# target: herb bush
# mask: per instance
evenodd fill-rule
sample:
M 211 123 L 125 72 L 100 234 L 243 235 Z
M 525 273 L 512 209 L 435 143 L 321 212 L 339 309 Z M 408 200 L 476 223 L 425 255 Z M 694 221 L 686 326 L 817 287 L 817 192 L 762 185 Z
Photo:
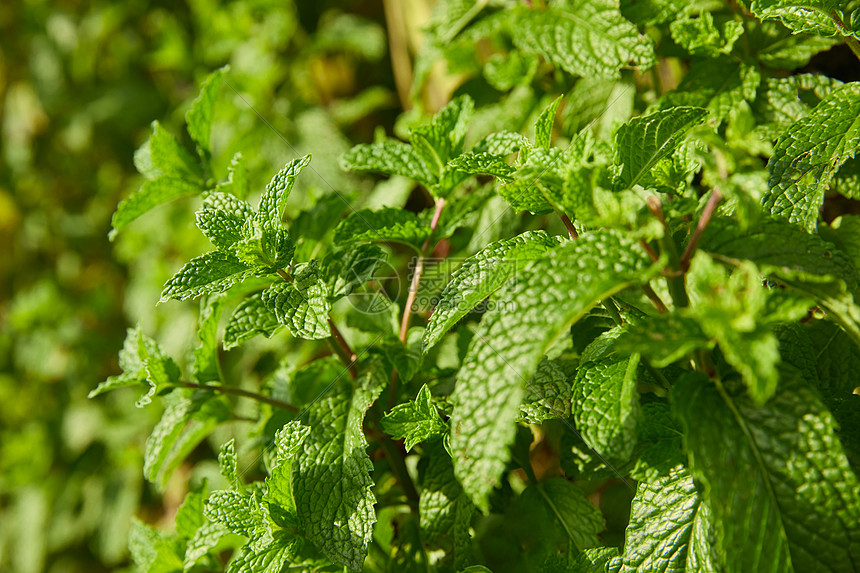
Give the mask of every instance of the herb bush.
M 371 143 L 318 145 L 322 154 L 295 153 L 266 185 L 254 185 L 254 148 L 220 148 L 212 120 L 232 70 L 220 69 L 207 78 L 185 116 L 187 130 L 179 138 L 158 123 L 134 160 L 146 180 L 113 214 L 114 236 L 153 207 L 178 197 L 201 194 L 194 221 L 212 246 L 167 277 L 158 303 L 175 307 L 197 300 L 196 344 L 187 356 L 171 356 L 142 328 L 129 329 L 119 360 L 122 373 L 107 379 L 90 396 L 130 385 L 142 388 L 138 406 L 161 401 L 165 411 L 146 442 L 144 476 L 164 489 L 178 467 L 206 466 L 203 444 L 216 444 L 219 471 L 195 471 L 170 531 L 135 520 L 128 545 L 142 571 L 420 570 L 457 571 L 856 571 L 860 565 L 860 399 L 856 374 L 860 365 L 860 218 L 850 213 L 860 192 L 856 151 L 860 142 L 860 84 L 822 74 L 809 62 L 817 53 L 860 58 L 860 12 L 855 2 L 613 2 L 440 0 L 434 8 L 404 96 L 416 104 L 393 124 L 395 137 L 378 128 Z M 434 115 L 420 111 L 441 95 L 445 101 Z

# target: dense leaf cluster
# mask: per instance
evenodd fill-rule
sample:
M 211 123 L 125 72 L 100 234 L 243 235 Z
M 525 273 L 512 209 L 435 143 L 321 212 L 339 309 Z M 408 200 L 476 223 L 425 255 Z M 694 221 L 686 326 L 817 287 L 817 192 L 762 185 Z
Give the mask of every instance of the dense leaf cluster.
M 819 51 L 844 42 L 860 58 L 855 3 L 732 2 L 690 5 L 671 2 L 531 2 L 439 0 L 416 61 L 412 95 L 419 101 L 438 58 L 464 77 L 458 93 L 431 117 L 404 115 L 395 138 L 378 131 L 373 143 L 356 144 L 338 158 L 342 170 L 390 176 L 375 185 L 383 197 L 399 180 L 424 200 L 420 208 L 395 199 L 357 210 L 339 188 L 310 206 L 287 209 L 291 189 L 318 164 L 309 154 L 289 161 L 261 191 L 256 210 L 240 154 L 221 179 L 210 163 L 212 107 L 224 69 L 209 77 L 185 118 L 195 152 L 188 151 L 158 124 L 135 159 L 147 182 L 116 210 L 116 232 L 157 204 L 191 193 L 203 194 L 196 224 L 215 249 L 187 262 L 165 284 L 160 301 L 199 299 L 198 342 L 184 371 L 141 329 L 130 330 L 119 361 L 124 373 L 107 379 L 92 395 L 129 384 L 145 387 L 140 406 L 162 395 L 166 411 L 147 442 L 145 477 L 162 487 L 190 452 L 233 415 L 232 395 L 258 400 L 253 429 L 222 445 L 219 490 L 204 481 L 188 492 L 171 534 L 136 521 L 129 546 L 140 569 L 152 573 L 225 567 L 227 571 L 335 570 L 546 571 L 855 571 L 860 565 L 860 405 L 855 368 L 860 344 L 860 219 L 850 214 L 825 222 L 820 209 L 833 193 L 858 197 L 855 154 L 860 144 L 860 90 L 855 83 L 795 71 Z M 260 389 L 224 376 L 221 354 L 283 331 L 272 340 L 311 349 L 302 363 L 281 363 Z M 440 288 L 426 292 L 445 260 L 456 261 Z

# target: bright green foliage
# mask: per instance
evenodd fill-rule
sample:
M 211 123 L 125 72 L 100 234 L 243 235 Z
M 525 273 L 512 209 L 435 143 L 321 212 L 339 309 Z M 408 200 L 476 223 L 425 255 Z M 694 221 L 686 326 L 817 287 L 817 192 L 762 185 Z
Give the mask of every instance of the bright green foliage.
M 148 385 L 147 393 L 139 398 L 137 404 L 139 408 L 150 403 L 152 396 L 162 390 L 167 386 L 178 381 L 180 374 L 177 365 L 170 357 L 166 356 L 155 341 L 141 332 L 138 328 L 130 328 L 119 356 L 120 366 L 123 372 L 119 375 L 109 377 L 106 381 L 101 383 L 88 394 L 90 398 L 94 397 L 111 390 L 141 383 Z
M 860 143 L 860 86 L 852 82 L 836 89 L 819 103 L 810 114 L 794 123 L 778 139 L 773 156 L 768 164 L 769 178 L 769 190 L 764 199 L 764 206 L 770 213 L 783 217 L 809 230 L 815 230 L 825 192 L 838 169 L 848 158 L 853 158 Z
M 311 429 L 293 461 L 292 484 L 299 522 L 305 535 L 333 562 L 351 569 L 360 569 L 365 558 L 376 518 L 373 507 L 376 499 L 372 491 L 373 481 L 368 473 L 374 468 L 365 450 L 367 443 L 361 429 L 365 414 L 382 389 L 378 372 L 373 370 L 352 384 L 345 384 L 335 395 L 322 399 L 310 406 L 303 421 Z
M 672 469 L 665 477 L 661 477 L 652 483 L 640 482 L 632 504 L 630 522 L 626 531 L 625 546 L 621 573 L 631 573 L 639 571 L 674 572 L 710 571 L 716 569 L 712 555 L 711 523 L 709 511 L 687 470 L 681 467 Z
M 428 388 L 425 384 L 419 391 L 414 401 L 399 405 L 382 419 L 382 425 L 384 430 L 397 439 L 404 439 L 407 451 L 411 450 L 418 442 L 441 436 L 447 429 L 447 425 L 443 422 L 432 402 L 432 396 Z
M 140 484 L 183 498 L 173 531 L 132 521 L 130 548 L 136 567 L 149 572 L 416 571 L 429 572 L 854 571 L 860 563 L 860 399 L 856 373 L 860 365 L 860 224 L 844 200 L 859 198 L 860 93 L 845 59 L 858 50 L 856 5 L 759 0 L 688 5 L 674 0 L 478 0 L 437 0 L 428 21 L 421 2 L 384 2 L 382 7 L 289 3 L 286 13 L 258 0 L 237 0 L 229 8 L 191 6 L 191 28 L 207 36 L 207 63 L 239 58 L 204 81 L 197 97 L 184 88 L 186 134 L 176 138 L 159 122 L 134 158 L 144 184 L 119 206 L 113 220 L 117 257 L 134 280 L 122 303 L 97 297 L 76 315 L 52 304 L 78 267 L 89 280 L 72 288 L 87 293 L 109 266 L 91 262 L 87 248 L 52 260 L 51 291 L 22 280 L 0 326 L 0 366 L 25 364 L 75 371 L 77 329 L 90 335 L 90 315 L 109 305 L 141 321 L 91 397 L 129 385 L 145 389 L 138 411 L 116 397 L 57 413 L 58 443 L 48 444 L 26 425 L 44 403 L 70 399 L 67 383 L 26 402 L 0 377 L 1 417 L 21 421 L 24 430 L 2 433 L 0 570 L 11 546 L 62 544 L 61 533 L 43 534 L 48 522 L 77 524 L 77 514 L 103 513 L 106 531 L 136 515 L 159 521 L 164 509 Z M 2 161 L 44 148 L 66 157 L 84 132 L 101 129 L 95 119 L 65 121 L 66 131 L 19 145 L 20 133 L 42 129 L 16 91 L 17 79 L 7 91 Z M 134 475 L 134 489 L 116 504 L 92 502 L 90 476 L 57 483 L 54 459 L 73 454 L 75 467 L 98 467 L 102 450 L 130 465 L 101 476 Z M 72 219 L 107 225 L 97 204 L 61 216 L 34 192 L 45 215 L 20 225 L 22 249 L 45 235 L 62 242 Z M 32 46 L 35 69 L 50 71 L 72 43 L 60 16 Z M 37 190 L 38 175 L 13 166 L 0 189 Z M 188 261 L 164 286 L 160 301 L 201 299 L 140 314 L 168 272 Z M 160 83 L 173 60 L 193 62 L 165 43 L 155 58 Z M 139 215 L 171 198 L 200 193 L 199 208 L 179 200 L 130 226 Z M 90 419 L 112 420 L 99 444 L 87 437 Z M 18 333 L 58 322 L 60 335 L 36 334 L 23 346 Z M 67 561 L 57 560 L 9 569 L 15 573 L 62 568 Z M 108 162 L 98 173 L 100 191 L 115 168 Z M 145 421 L 152 430 L 147 440 L 130 438 Z M 299 158 L 279 164 L 284 141 Z M 46 485 L 27 487 L 31 465 Z M 51 95 L 38 88 L 36 101 L 45 106 Z M 11 224 L 0 215 L 0 237 Z
M 579 76 L 614 78 L 619 77 L 619 69 L 633 61 L 644 70 L 653 65 L 653 49 L 649 41 L 639 35 L 635 27 L 621 16 L 617 2 L 607 0 L 585 3 L 576 3 L 565 0 L 558 0 L 550 3 L 546 10 L 520 10 L 515 17 L 512 30 L 514 42 L 522 50 L 539 54 L 571 74 Z
M 639 355 L 635 354 L 627 358 L 620 359 L 613 357 L 603 359 L 596 362 L 586 362 L 578 367 L 576 379 L 572 382 L 572 413 L 577 426 L 581 431 L 583 440 L 594 450 L 611 460 L 626 461 L 631 456 L 636 443 L 636 425 L 639 414 L 638 392 L 636 390 Z
M 511 308 L 496 307 L 485 316 L 473 338 L 452 399 L 455 405 L 451 423 L 451 448 L 454 454 L 455 472 L 465 491 L 480 509 L 487 511 L 487 496 L 495 485 L 509 457 L 508 448 L 514 436 L 512 422 L 517 415 L 525 384 L 535 373 L 540 359 L 555 340 L 596 303 L 656 270 L 647 260 L 632 251 L 632 245 L 614 233 L 593 233 L 559 248 L 525 268 L 515 282 L 499 291 L 495 299 L 507 302 Z M 592 269 L 589 273 L 576 274 L 575 269 Z M 546 314 L 534 312 L 539 306 Z
M 431 317 L 424 334 L 424 347 L 425 351 L 439 342 L 444 334 L 477 305 L 516 276 L 517 270 L 522 268 L 526 262 L 543 256 L 558 244 L 558 240 L 541 231 L 525 233 L 516 237 L 495 242 L 489 245 L 476 255 L 466 260 L 453 274 L 450 280 L 440 295 L 440 299 Z
M 293 280 L 289 282 L 277 282 L 262 293 L 261 299 L 266 308 L 274 314 L 279 323 L 285 325 L 293 336 L 300 338 L 317 339 L 331 336 L 327 318 L 331 308 L 328 298 L 328 290 L 320 275 L 318 265 L 308 263 L 297 266 L 293 273 Z
M 282 327 L 277 317 L 266 305 L 262 297 L 262 292 L 248 297 L 237 306 L 225 328 L 223 346 L 226 351 L 235 347 L 258 334 L 262 334 L 268 338 Z
M 851 26 L 854 16 L 851 12 L 848 3 L 835 0 L 814 0 L 802 3 L 790 0 L 752 0 L 751 9 L 761 19 L 778 19 L 795 33 L 806 33 L 830 36 L 840 34 L 860 38 L 860 32 L 855 25 Z
M 810 386 L 789 376 L 782 377 L 780 389 L 764 407 L 757 407 L 750 401 L 721 386 L 716 388 L 700 376 L 688 375 L 680 379 L 673 390 L 677 414 L 684 426 L 692 474 L 703 483 L 705 500 L 713 518 L 718 559 L 733 571 L 761 570 L 755 563 L 767 564 L 772 570 L 809 571 L 820 570 L 851 571 L 860 558 L 858 539 L 860 520 L 860 483 L 852 472 L 835 436 L 833 419 Z
M 571 385 L 569 379 L 557 364 L 550 360 L 544 358 L 540 363 L 534 376 L 526 385 L 524 396 L 520 408 L 520 415 L 519 420 L 530 423 L 539 423 L 552 419 L 565 419 L 569 417 L 571 412 Z
M 355 212 L 350 215 L 339 224 L 335 232 L 335 242 L 342 244 L 356 241 L 377 242 L 393 242 L 402 243 L 419 249 L 430 235 L 429 222 L 411 212 L 392 208 L 384 208 L 376 211 L 364 210 Z
M 669 155 L 679 144 L 686 131 L 695 125 L 702 122 L 707 115 L 707 110 L 693 107 L 676 107 L 635 118 L 619 128 L 615 136 L 616 152 L 616 163 L 620 168 L 616 181 L 616 186 L 622 188 L 631 187 L 647 177 L 659 160 Z

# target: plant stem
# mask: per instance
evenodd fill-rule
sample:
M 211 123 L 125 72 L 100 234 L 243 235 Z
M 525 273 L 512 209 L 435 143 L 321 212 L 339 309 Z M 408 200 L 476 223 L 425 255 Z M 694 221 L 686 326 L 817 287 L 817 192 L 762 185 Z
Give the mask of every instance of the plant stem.
M 440 198 L 436 200 L 435 210 L 431 221 L 430 230 L 430 234 L 423 245 L 414 270 L 404 311 L 401 322 L 399 337 L 401 341 L 405 343 L 410 321 L 412 309 L 423 272 L 425 258 L 445 205 L 445 200 Z
M 829 13 L 831 19 L 844 38 L 846 43 L 857 58 L 860 60 L 860 44 L 857 39 L 853 37 L 845 24 L 835 9 Z
M 578 234 L 571 220 L 567 215 L 562 213 L 560 217 L 566 228 L 569 234 L 572 239 L 578 239 Z
M 668 310 L 664 303 L 653 289 L 649 283 L 644 283 L 641 288 L 660 314 L 668 313 Z
M 680 268 L 686 272 L 689 268 L 689 264 L 698 242 L 703 232 L 707 226 L 722 196 L 718 189 L 714 188 L 699 220 L 691 238 L 680 260 Z
M 602 304 L 607 311 L 610 315 L 616 325 L 620 326 L 623 324 L 623 320 L 615 303 L 611 297 L 603 300 Z
M 200 384 L 184 381 L 180 383 L 183 387 L 225 393 L 248 398 L 283 409 L 294 412 L 298 412 L 299 408 L 293 405 L 261 394 L 235 387 L 220 385 Z
M 689 307 L 689 299 L 686 292 L 683 269 L 681 269 L 679 256 L 676 245 L 664 216 L 660 200 L 654 196 L 648 198 L 648 206 L 654 216 L 660 221 L 664 228 L 663 236 L 659 241 L 662 250 L 668 257 L 668 266 L 670 272 L 666 274 L 667 285 L 671 296 L 676 307 L 681 308 Z
M 348 368 L 350 377 L 354 379 L 358 377 L 357 360 L 357 356 L 352 350 L 331 318 L 328 321 L 332 336 L 337 343 L 332 345 L 335 352 Z
M 427 252 L 429 249 L 443 210 L 446 204 L 444 199 L 440 198 L 436 200 L 434 213 L 431 221 L 430 230 L 430 234 L 422 246 L 413 274 L 407 299 L 401 321 L 399 335 L 401 342 L 406 343 L 412 309 L 419 286 L 424 267 L 424 263 Z M 397 371 L 394 369 L 389 385 L 389 408 L 393 408 L 396 402 L 397 375 Z
M 289 283 L 293 282 L 292 281 L 292 278 L 282 269 L 277 269 L 277 274 L 284 280 Z

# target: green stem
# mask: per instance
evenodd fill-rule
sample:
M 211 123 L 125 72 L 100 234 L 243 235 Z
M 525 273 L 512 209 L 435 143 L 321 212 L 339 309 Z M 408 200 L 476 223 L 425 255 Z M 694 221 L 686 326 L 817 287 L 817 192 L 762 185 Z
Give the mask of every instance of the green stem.
M 668 225 L 664 217 L 660 200 L 654 196 L 648 198 L 648 207 L 654 215 L 661 223 L 664 229 L 663 235 L 659 241 L 661 251 L 667 255 L 669 272 L 666 276 L 667 286 L 676 308 L 685 308 L 689 306 L 689 299 L 686 292 L 684 276 L 677 247 L 672 236 Z
M 839 15 L 836 10 L 832 10 L 829 15 L 832 20 L 839 31 L 843 36 L 847 45 L 858 59 L 860 61 L 860 43 L 852 34 Z
M 291 404 L 260 394 L 239 388 L 221 385 L 200 384 L 189 382 L 180 382 L 179 384 L 183 387 L 224 393 L 249 398 L 275 407 L 294 412 L 298 412 L 299 408 Z
M 332 336 L 328 339 L 334 351 L 348 368 L 350 377 L 355 380 L 358 375 L 357 360 L 357 356 L 352 350 L 331 318 L 328 321 Z M 332 343 L 332 337 L 336 343 Z
M 620 326 L 623 324 L 623 320 L 619 312 L 618 308 L 612 298 L 606 298 L 602 303 L 604 307 L 610 315 L 616 325 Z

